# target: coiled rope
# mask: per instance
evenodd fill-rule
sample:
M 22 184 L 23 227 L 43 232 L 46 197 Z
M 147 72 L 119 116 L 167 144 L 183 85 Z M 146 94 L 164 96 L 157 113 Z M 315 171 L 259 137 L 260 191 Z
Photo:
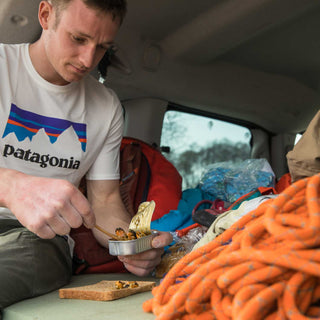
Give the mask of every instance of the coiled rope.
M 152 290 L 153 298 L 143 303 L 143 311 L 155 313 L 157 320 L 191 319 L 204 320 L 218 319 L 257 320 L 289 319 L 294 320 L 320 319 L 320 193 L 320 174 L 300 180 L 291 185 L 275 198 L 265 201 L 256 209 L 247 214 L 214 240 L 183 257 L 168 273 L 159 285 Z

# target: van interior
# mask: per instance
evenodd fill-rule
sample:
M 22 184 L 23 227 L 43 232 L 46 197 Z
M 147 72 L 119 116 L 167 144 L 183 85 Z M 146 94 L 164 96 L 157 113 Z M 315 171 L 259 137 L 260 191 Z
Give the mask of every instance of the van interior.
M 183 190 L 196 187 L 208 166 L 218 162 L 251 159 L 267 159 L 278 181 L 288 170 L 286 154 L 291 150 L 318 110 L 320 103 L 320 1 L 294 0 L 136 0 L 128 2 L 128 12 L 117 37 L 112 52 L 92 75 L 116 92 L 122 103 L 125 119 L 125 136 L 136 138 L 156 146 L 177 168 L 183 179 Z M 4 43 L 34 42 L 39 36 L 41 29 L 36 16 L 40 0 L 6 0 L 0 2 L 0 40 Z M 36 319 L 32 301 L 23 302 L 8 308 L 4 314 L 4 320 L 37 319 L 56 319 L 53 309 L 69 315 L 58 319 L 117 319 L 127 308 L 125 300 L 117 302 L 117 313 L 111 312 L 109 306 L 97 307 L 100 313 L 95 318 L 84 311 L 86 318 L 78 314 L 74 317 L 59 304 L 48 313 L 40 307 L 50 305 L 42 297 L 37 304 L 42 316 Z M 139 305 L 145 296 L 134 301 L 138 308 L 127 318 L 124 313 L 122 319 L 154 319 L 153 315 L 143 313 Z M 75 310 L 81 306 L 75 302 L 73 306 Z M 213 148 L 217 152 L 207 152 Z
M 251 131 L 251 158 L 265 157 L 269 160 L 275 173 L 278 178 L 287 171 L 285 154 L 293 147 L 296 135 L 303 132 L 317 110 L 319 102 L 319 42 L 318 38 L 320 5 L 319 1 L 291 0 L 272 1 L 230 0 L 200 1 L 196 3 L 183 0 L 171 1 L 167 0 L 152 2 L 144 0 L 128 1 L 128 12 L 116 40 L 115 54 L 107 71 L 105 84 L 117 93 L 123 104 L 126 116 L 126 126 L 124 134 L 161 146 L 161 137 L 165 113 L 169 110 L 175 110 L 242 125 Z M 0 3 L 0 42 L 11 43 L 32 42 L 38 38 L 41 31 L 37 18 L 38 0 L 7 0 Z

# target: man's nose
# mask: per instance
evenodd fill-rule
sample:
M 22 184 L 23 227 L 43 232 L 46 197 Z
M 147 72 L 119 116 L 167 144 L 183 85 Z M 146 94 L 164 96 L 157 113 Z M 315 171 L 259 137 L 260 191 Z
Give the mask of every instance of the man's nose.
M 83 46 L 81 49 L 80 55 L 80 59 L 79 59 L 82 66 L 87 67 L 85 68 L 90 69 L 92 66 L 94 62 L 95 54 L 96 50 L 95 46 L 91 46 L 87 45 L 88 46 Z

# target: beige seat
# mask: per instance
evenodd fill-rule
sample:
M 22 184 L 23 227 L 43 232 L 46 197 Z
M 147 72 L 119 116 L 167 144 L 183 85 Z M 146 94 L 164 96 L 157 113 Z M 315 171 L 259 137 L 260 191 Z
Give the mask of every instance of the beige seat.
M 10 306 L 4 310 L 3 316 L 3 320 L 114 320 L 118 319 L 125 320 L 129 319 L 134 320 L 155 319 L 155 315 L 143 312 L 142 307 L 143 302 L 152 297 L 151 292 L 140 293 L 124 298 L 117 300 L 100 302 L 98 301 L 59 299 L 58 290 L 36 298 L 23 301 Z M 79 286 L 93 284 L 102 280 L 134 280 L 159 281 L 151 277 L 143 278 L 139 278 L 131 274 L 125 273 L 120 274 L 95 274 L 74 276 L 71 282 L 67 287 Z

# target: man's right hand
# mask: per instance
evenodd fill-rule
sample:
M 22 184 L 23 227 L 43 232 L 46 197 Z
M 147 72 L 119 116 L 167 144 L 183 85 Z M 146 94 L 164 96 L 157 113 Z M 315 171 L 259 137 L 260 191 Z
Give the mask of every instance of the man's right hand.
M 95 225 L 95 217 L 92 209 L 88 201 L 82 193 L 72 184 L 65 180 L 37 177 L 31 176 L 16 172 L 14 175 L 14 180 L 9 183 L 11 189 L 5 193 L 5 198 L 2 194 L 2 201 L 5 205 L 14 214 L 21 224 L 42 238 L 50 239 L 57 235 L 65 235 L 69 233 L 71 228 L 77 228 L 83 224 L 90 229 Z

